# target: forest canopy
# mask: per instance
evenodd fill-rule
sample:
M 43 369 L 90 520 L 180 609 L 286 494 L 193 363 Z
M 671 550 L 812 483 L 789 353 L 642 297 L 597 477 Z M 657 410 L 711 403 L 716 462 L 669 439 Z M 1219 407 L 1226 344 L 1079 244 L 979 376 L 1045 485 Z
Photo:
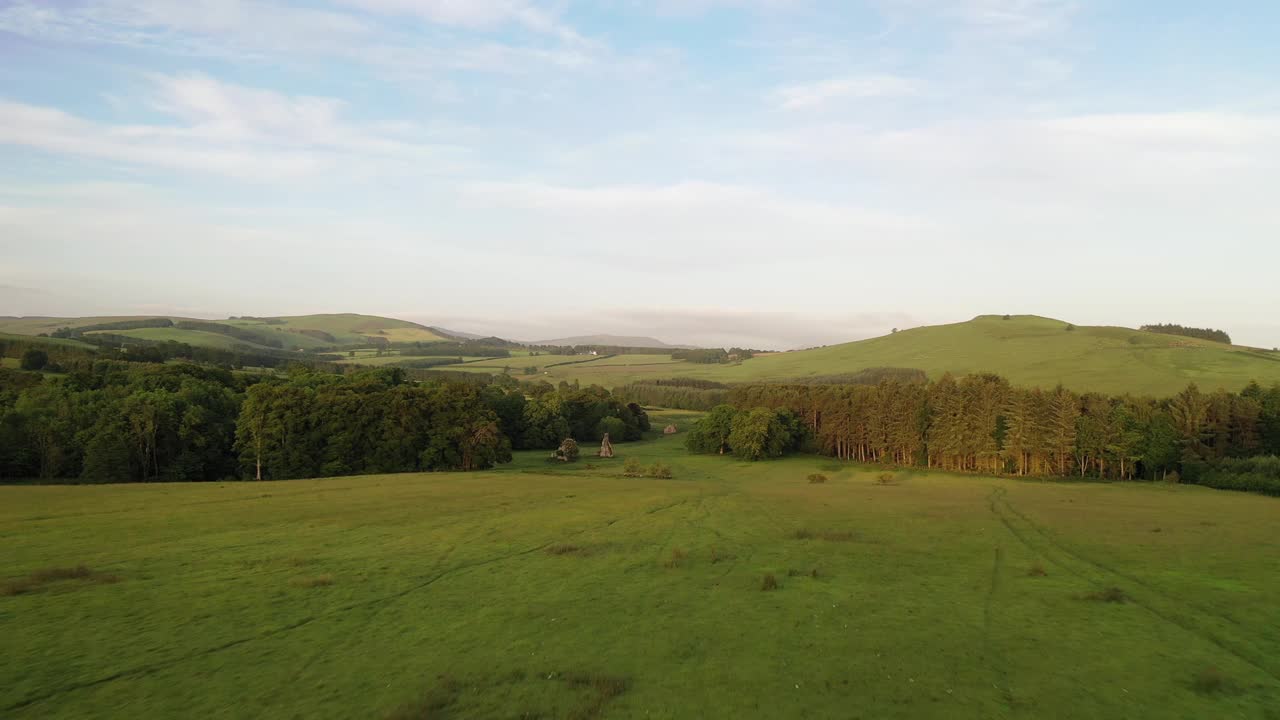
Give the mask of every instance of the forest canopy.
M 636 440 L 650 425 L 641 406 L 624 403 L 602 388 L 541 384 L 524 389 L 513 383 L 486 383 L 437 375 L 416 383 L 401 367 L 363 370 L 346 375 L 296 365 L 285 376 L 252 375 L 188 363 L 157 364 L 101 360 L 76 365 L 62 378 L 0 368 L 0 479 L 38 478 L 92 482 L 221 480 L 239 478 L 279 479 L 389 472 L 483 469 L 510 460 L 512 449 L 554 449 L 566 436 L 592 442 L 608 432 L 615 441 Z

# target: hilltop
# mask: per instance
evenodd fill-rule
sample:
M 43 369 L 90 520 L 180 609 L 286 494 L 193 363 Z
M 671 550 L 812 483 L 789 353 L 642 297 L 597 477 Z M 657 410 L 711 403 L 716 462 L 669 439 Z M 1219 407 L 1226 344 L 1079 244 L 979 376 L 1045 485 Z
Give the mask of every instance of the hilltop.
M 1027 315 L 1010 317 L 980 316 L 966 322 L 916 328 L 865 340 L 800 351 L 763 355 L 740 363 L 717 365 L 670 362 L 655 363 L 653 356 L 619 356 L 602 363 L 585 363 L 546 368 L 545 379 L 595 382 L 611 387 L 638 380 L 689 377 L 727 382 L 804 380 L 880 367 L 918 368 L 934 379 L 944 374 L 996 373 L 1021 386 L 1052 387 L 1060 383 L 1076 391 L 1170 395 L 1194 381 L 1205 389 L 1238 390 L 1254 379 L 1266 386 L 1280 381 L 1280 353 L 1204 340 L 1109 326 L 1072 326 L 1061 320 Z
M 304 350 L 342 345 L 377 344 L 384 342 L 438 342 L 446 339 L 443 335 L 417 323 L 384 317 L 346 313 L 291 316 L 251 317 L 247 316 L 213 320 L 161 315 L 147 316 L 50 317 L 0 318 L 0 332 L 21 335 L 54 334 L 64 327 L 85 335 L 110 334 L 152 341 L 176 341 L 199 347 Z M 129 327 L 149 321 L 156 321 L 161 325 L 167 319 L 172 325 L 155 327 Z

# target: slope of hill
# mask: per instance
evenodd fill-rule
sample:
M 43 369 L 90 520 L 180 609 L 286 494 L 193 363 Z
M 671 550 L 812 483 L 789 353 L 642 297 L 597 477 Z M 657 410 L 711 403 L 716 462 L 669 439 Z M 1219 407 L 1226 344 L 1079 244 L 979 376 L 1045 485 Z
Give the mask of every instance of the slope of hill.
M 46 317 L 18 318 L 0 318 L 0 331 L 22 335 L 36 335 L 53 332 L 61 328 L 83 329 L 87 335 L 102 332 L 156 341 L 171 340 L 197 346 L 227 349 L 238 345 L 291 350 L 380 342 L 438 342 L 446 339 L 426 326 L 402 320 L 358 314 L 318 314 L 314 315 L 271 317 L 243 317 L 221 320 L 196 319 L 173 316 L 111 316 L 68 318 Z M 96 326 L 166 317 L 175 327 L 117 328 L 91 329 Z
M 589 363 L 547 369 L 551 380 L 567 379 L 613 386 L 649 378 L 692 377 L 728 382 L 779 381 L 854 372 L 871 367 L 919 368 L 934 379 L 946 372 L 961 374 L 994 371 L 1017 385 L 1051 387 L 1059 383 L 1076 390 L 1169 396 L 1194 381 L 1204 389 L 1238 390 L 1254 379 L 1266 386 L 1280 381 L 1280 353 L 1117 327 L 1079 327 L 1069 331 L 1067 322 L 1034 316 L 981 316 L 968 322 L 917 328 L 882 337 L 802 351 L 772 354 L 731 365 L 662 364 L 604 365 Z

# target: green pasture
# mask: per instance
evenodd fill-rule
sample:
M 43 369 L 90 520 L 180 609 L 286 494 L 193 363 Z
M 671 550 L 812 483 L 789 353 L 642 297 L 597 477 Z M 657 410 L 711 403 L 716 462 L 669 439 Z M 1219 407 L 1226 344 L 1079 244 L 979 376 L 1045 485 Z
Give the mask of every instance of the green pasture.
M 0 539 L 5 549 L 0 604 L 0 716 L 7 718 L 982 718 L 1275 718 L 1280 696 L 1280 500 L 1187 486 L 1029 482 L 973 476 L 884 471 L 807 456 L 750 464 L 726 457 L 686 455 L 679 435 L 617 446 L 618 458 L 603 461 L 586 442 L 578 464 L 548 463 L 545 452 L 525 452 L 496 472 L 351 477 L 279 482 L 0 487 Z M 626 458 L 671 466 L 672 480 L 622 477 Z M 654 413 L 655 427 L 674 421 L 685 431 L 697 415 Z

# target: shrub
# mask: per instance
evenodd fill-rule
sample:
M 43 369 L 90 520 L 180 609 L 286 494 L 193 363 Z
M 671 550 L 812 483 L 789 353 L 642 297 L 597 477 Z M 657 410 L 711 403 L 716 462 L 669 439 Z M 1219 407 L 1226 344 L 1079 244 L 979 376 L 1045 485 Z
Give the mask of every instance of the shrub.
M 1033 577 L 1042 577 L 1048 575 L 1043 565 L 1036 563 L 1029 568 L 1026 575 Z
M 318 576 L 303 578 L 296 578 L 290 582 L 293 586 L 301 588 L 313 588 L 330 586 L 334 584 L 334 576 L 326 574 Z
M 1084 599 L 1100 602 L 1115 603 L 1125 603 L 1128 599 L 1127 594 L 1120 588 L 1114 586 L 1087 594 Z
M 896 484 L 896 476 L 892 473 L 881 473 L 877 478 L 877 483 L 886 486 Z
M 822 531 L 818 532 L 808 529 L 798 529 L 792 535 L 792 539 L 802 540 L 819 539 L 831 542 L 846 542 L 855 540 L 855 534 L 850 531 Z
M 1176 471 L 1170 472 L 1164 476 L 1164 482 L 1171 484 L 1180 484 L 1181 480 L 1180 474 Z
M 578 445 L 573 438 L 565 438 L 555 452 L 554 459 L 565 462 L 574 462 L 580 457 L 580 450 Z
M 670 479 L 674 476 L 670 467 L 658 461 L 648 468 L 648 477 L 663 479 Z
M 42 350 L 34 348 L 30 348 L 21 355 L 20 366 L 22 370 L 33 371 L 38 371 L 45 368 L 49 360 L 47 353 Z
M 634 478 L 642 477 L 645 471 L 642 464 L 639 459 L 633 457 L 626 460 L 623 467 L 623 476 Z
M 571 686 L 591 691 L 591 697 L 582 705 L 574 709 L 566 716 L 567 720 L 592 720 L 603 716 L 606 704 L 628 691 L 631 682 L 626 678 L 594 674 L 571 674 L 563 675 L 562 680 Z
M 14 596 L 24 594 L 39 589 L 40 585 L 29 578 L 21 578 L 7 581 L 0 585 L 0 595 L 7 596 Z
M 1077 327 L 1072 324 L 1068 324 L 1067 326 L 1066 324 L 1065 330 L 1069 332 L 1071 331 L 1075 331 Z
M 1204 694 L 1212 694 L 1225 691 L 1230 687 L 1229 679 L 1220 669 L 1214 666 L 1208 666 L 1199 671 L 1193 679 L 1192 685 L 1196 692 Z
M 118 576 L 95 573 L 84 565 L 79 565 L 72 567 L 53 567 L 37 570 L 22 578 L 11 579 L 0 585 L 0 595 L 13 596 L 39 591 L 46 585 L 64 580 L 90 580 L 100 583 L 114 583 L 119 581 Z
M 69 568 L 47 568 L 35 571 L 29 576 L 32 581 L 42 584 L 63 580 L 72 579 L 83 579 L 92 576 L 92 571 L 84 565 L 79 565 Z
M 774 575 L 770 573 L 763 577 L 761 589 L 763 591 L 772 591 L 778 589 L 779 585 Z
M 809 475 L 807 479 L 810 484 L 821 484 L 826 483 L 827 477 L 820 473 L 815 473 Z
M 446 677 L 441 677 L 441 682 L 416 700 L 400 707 L 387 716 L 387 720 L 421 720 L 425 718 L 444 717 L 463 691 L 463 685 L 459 681 Z

